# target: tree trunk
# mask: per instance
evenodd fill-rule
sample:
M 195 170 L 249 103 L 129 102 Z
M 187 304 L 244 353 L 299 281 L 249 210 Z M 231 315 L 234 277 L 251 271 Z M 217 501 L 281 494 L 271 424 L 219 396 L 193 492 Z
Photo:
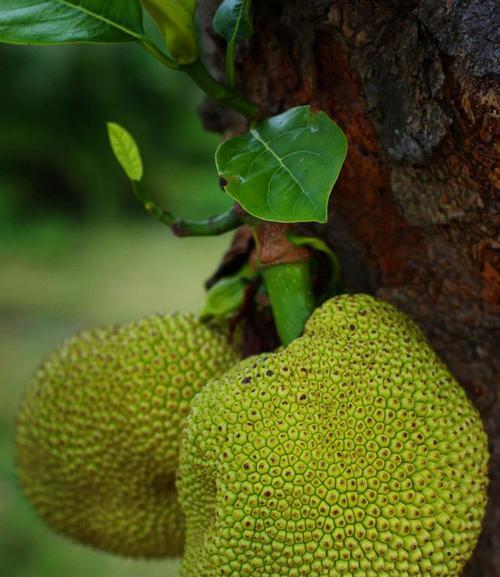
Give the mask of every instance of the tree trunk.
M 499 286 L 498 188 L 500 176 L 495 164 L 495 134 L 498 130 L 498 86 L 496 82 L 500 61 L 494 49 L 497 32 L 494 0 L 255 0 L 254 12 L 255 34 L 249 42 L 240 47 L 238 73 L 241 91 L 260 105 L 267 116 L 306 102 L 329 113 L 348 134 L 349 154 L 332 196 L 329 225 L 312 228 L 333 246 L 341 260 L 345 284 L 350 292 L 371 292 L 403 309 L 418 323 L 479 408 L 489 434 L 492 454 L 490 504 L 483 534 L 474 557 L 464 574 L 470 576 L 494 576 L 500 573 L 500 482 L 498 475 L 500 429 L 498 384 Z M 207 127 L 227 131 L 240 130 L 242 121 L 214 107 L 205 107 L 203 114 Z M 221 75 L 224 45 L 209 37 L 207 45 L 215 75 Z M 208 22 L 218 1 L 206 0 L 201 5 L 202 22 Z

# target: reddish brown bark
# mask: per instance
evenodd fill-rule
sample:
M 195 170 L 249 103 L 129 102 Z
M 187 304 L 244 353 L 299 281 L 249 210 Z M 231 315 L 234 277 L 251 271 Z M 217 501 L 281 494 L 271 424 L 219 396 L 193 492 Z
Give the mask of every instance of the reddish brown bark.
M 396 304 L 416 320 L 479 408 L 492 442 L 491 499 L 483 536 L 465 575 L 492 576 L 500 573 L 500 483 L 498 470 L 499 420 L 499 306 L 500 302 L 498 168 L 498 76 L 500 59 L 494 49 L 498 30 L 494 0 L 310 0 L 279 0 L 255 3 L 255 35 L 239 52 L 240 89 L 259 104 L 267 115 L 307 102 L 328 112 L 347 132 L 350 152 L 332 197 L 329 225 L 310 227 L 333 246 L 340 258 L 345 283 L 350 291 L 369 291 Z M 231 115 L 212 108 L 205 116 L 209 125 L 220 130 L 241 130 L 241 123 Z M 214 71 L 223 70 L 220 46 L 209 44 Z M 206 17 L 218 2 L 208 0 L 201 5 Z

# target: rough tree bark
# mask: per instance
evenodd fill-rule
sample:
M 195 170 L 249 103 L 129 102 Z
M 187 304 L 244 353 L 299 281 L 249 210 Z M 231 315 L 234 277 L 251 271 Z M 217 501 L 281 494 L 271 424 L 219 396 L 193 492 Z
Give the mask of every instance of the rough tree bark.
M 486 577 L 500 575 L 500 488 L 499 469 L 500 434 L 498 380 L 500 364 L 498 355 L 500 278 L 498 190 L 500 175 L 495 163 L 495 135 L 498 131 L 498 74 L 500 66 L 498 47 L 499 16 L 494 0 L 255 0 L 254 5 L 255 36 L 240 48 L 238 73 L 242 92 L 258 103 L 267 114 L 274 114 L 296 105 L 309 103 L 328 112 L 346 131 L 349 141 L 348 159 L 332 196 L 329 224 L 314 230 L 334 247 L 341 260 L 345 283 L 349 291 L 366 291 L 393 302 L 415 319 L 479 408 L 489 434 L 492 454 L 490 500 L 485 528 L 474 557 L 464 575 Z M 203 117 L 208 127 L 227 132 L 240 130 L 242 121 L 212 106 L 204 108 Z M 220 76 L 223 69 L 223 46 L 214 38 L 206 39 L 213 73 Z M 208 23 L 218 0 L 204 0 L 201 7 L 202 22 Z

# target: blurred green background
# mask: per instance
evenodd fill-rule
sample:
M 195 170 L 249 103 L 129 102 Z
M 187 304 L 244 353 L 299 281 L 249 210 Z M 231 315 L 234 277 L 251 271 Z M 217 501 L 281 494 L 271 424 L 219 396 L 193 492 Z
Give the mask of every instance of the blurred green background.
M 35 48 L 0 46 L 0 501 L 0 576 L 5 577 L 173 577 L 179 568 L 176 562 L 141 562 L 124 560 L 84 548 L 51 533 L 36 517 L 19 493 L 12 460 L 12 440 L 16 408 L 23 390 L 43 356 L 61 340 L 77 330 L 99 323 L 128 321 L 153 312 L 170 310 L 197 311 L 203 299 L 203 281 L 215 267 L 229 238 L 175 240 L 167 229 L 149 218 L 130 192 L 128 183 L 110 152 L 104 124 L 108 119 L 123 124 L 136 136 L 144 156 L 146 180 L 159 202 L 177 215 L 193 217 L 209 216 L 227 207 L 230 201 L 219 188 L 212 155 L 220 138 L 203 132 L 195 111 L 202 95 L 181 75 L 166 70 L 134 46 L 83 46 Z

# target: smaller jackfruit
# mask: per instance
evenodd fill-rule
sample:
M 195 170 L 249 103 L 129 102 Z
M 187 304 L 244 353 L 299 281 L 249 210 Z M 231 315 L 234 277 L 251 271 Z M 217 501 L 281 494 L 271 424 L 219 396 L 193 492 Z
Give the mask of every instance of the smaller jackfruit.
M 327 302 L 310 317 L 303 336 L 280 351 L 244 361 L 206 385 L 193 401 L 181 444 L 178 486 L 180 501 L 186 516 L 186 545 L 182 568 L 182 577 L 302 577 L 458 577 L 474 549 L 480 530 L 486 502 L 488 448 L 479 414 L 413 322 L 390 305 L 365 295 L 343 295 Z
M 220 375 L 238 360 L 222 333 L 210 329 L 191 315 L 174 314 L 169 316 L 154 316 L 120 327 L 95 329 L 75 336 L 50 355 L 27 390 L 19 411 L 16 436 L 16 456 L 19 478 L 25 494 L 40 517 L 59 533 L 96 548 L 131 557 L 152 557 L 179 556 L 182 552 L 184 536 L 184 520 L 177 503 L 175 484 L 180 432 L 194 396 L 210 378 Z

